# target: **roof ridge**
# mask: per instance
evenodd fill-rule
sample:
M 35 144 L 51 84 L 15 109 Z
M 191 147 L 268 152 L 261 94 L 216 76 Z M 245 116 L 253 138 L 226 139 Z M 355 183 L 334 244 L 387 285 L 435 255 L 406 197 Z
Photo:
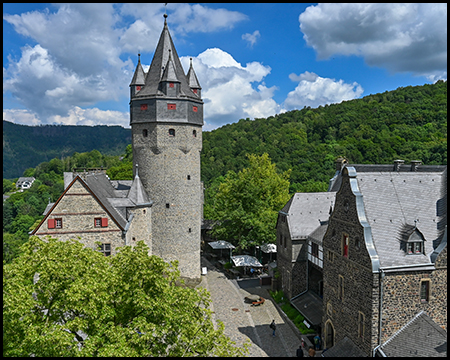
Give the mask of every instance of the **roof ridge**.
M 389 338 L 386 342 L 381 345 L 381 347 L 383 347 L 389 343 L 400 334 L 402 333 L 417 320 L 420 316 L 425 315 L 427 315 L 424 310 L 422 310 L 418 313 L 402 327 Z

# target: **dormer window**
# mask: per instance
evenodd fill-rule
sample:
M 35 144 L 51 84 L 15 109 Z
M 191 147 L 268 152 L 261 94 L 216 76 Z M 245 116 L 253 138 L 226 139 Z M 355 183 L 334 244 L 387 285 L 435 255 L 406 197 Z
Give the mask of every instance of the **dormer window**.
M 174 83 L 170 82 L 172 83 L 169 83 L 169 87 L 172 88 L 174 88 Z
M 424 254 L 424 245 L 425 239 L 423 235 L 416 226 L 405 224 L 402 229 L 401 234 L 402 239 L 401 241 L 403 249 L 407 255 L 419 255 Z

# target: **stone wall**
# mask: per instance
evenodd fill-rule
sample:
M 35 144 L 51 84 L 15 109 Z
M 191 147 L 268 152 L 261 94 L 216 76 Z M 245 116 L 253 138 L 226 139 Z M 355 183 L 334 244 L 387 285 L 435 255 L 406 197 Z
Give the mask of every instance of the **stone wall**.
M 372 272 L 371 260 L 365 245 L 363 228 L 359 222 L 356 209 L 355 196 L 350 188 L 348 176 L 343 178 L 342 186 L 336 196 L 336 203 L 329 222 L 328 228 L 323 240 L 324 257 L 323 279 L 324 283 L 323 308 L 323 331 L 327 330 L 324 325 L 328 320 L 332 322 L 334 329 L 334 345 L 346 336 L 352 339 L 355 344 L 368 355 L 371 355 L 371 347 L 374 340 L 373 325 L 372 319 L 374 318 L 372 298 L 376 281 Z M 343 257 L 342 240 L 344 235 L 349 237 L 348 252 L 348 257 Z M 364 314 L 364 333 L 362 337 L 358 333 L 359 313 Z M 339 277 L 343 278 L 343 298 L 339 296 Z M 327 305 L 331 305 L 331 316 L 327 311 Z
M 42 238 L 49 235 L 63 241 L 71 239 L 76 239 L 82 243 L 87 247 L 96 249 L 95 241 L 111 244 L 111 255 L 115 254 L 117 248 L 125 245 L 125 240 L 122 236 L 122 231 L 119 227 L 79 180 L 76 180 L 73 184 L 66 192 L 57 204 L 47 219 L 41 225 L 36 234 L 38 236 Z M 62 219 L 62 229 L 48 229 L 48 219 L 56 219 L 58 218 Z M 95 227 L 94 218 L 108 218 L 108 227 Z
M 144 241 L 149 248 L 149 255 L 153 254 L 152 253 L 152 243 L 151 220 L 151 207 L 141 207 L 137 208 L 128 210 L 129 213 L 128 218 L 133 214 L 133 218 L 126 234 L 126 245 L 135 246 L 138 241 Z
M 140 179 L 149 196 L 154 202 L 152 209 L 152 253 L 161 257 L 166 261 L 178 260 L 182 277 L 189 278 L 200 278 L 201 271 L 200 258 L 201 225 L 202 211 L 202 191 L 200 179 L 200 153 L 202 146 L 202 131 L 201 126 L 185 124 L 149 123 L 134 123 L 132 129 L 134 162 L 138 164 Z M 174 130 L 174 136 L 170 134 L 169 130 Z M 147 130 L 146 137 L 143 130 Z
M 439 325 L 447 330 L 447 277 L 446 268 L 433 271 L 406 271 L 391 273 L 385 273 L 383 281 L 383 304 L 382 315 L 383 319 L 382 334 L 382 341 L 384 342 L 397 331 L 399 330 L 418 313 L 423 310 Z M 420 295 L 420 285 L 423 280 L 430 280 L 430 297 L 428 302 L 421 302 Z

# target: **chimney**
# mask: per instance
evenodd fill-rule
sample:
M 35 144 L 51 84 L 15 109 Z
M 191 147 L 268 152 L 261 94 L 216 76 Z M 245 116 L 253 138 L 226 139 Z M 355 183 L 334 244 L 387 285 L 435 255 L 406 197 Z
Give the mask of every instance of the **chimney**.
M 412 172 L 417 171 L 418 167 L 422 164 L 421 160 L 411 160 L 411 170 Z
M 341 157 L 340 157 L 335 160 L 335 165 L 336 171 L 341 171 L 343 167 L 343 166 L 347 164 L 347 160 L 345 158 Z
M 399 171 L 402 164 L 404 164 L 404 160 L 403 160 L 397 159 L 399 160 L 394 160 L 394 171 L 398 171 L 397 172 Z

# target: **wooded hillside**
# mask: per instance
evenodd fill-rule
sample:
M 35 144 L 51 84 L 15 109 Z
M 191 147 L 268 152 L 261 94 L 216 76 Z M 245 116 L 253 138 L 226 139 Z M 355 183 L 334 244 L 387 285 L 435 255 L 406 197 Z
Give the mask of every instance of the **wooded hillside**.
M 307 107 L 262 119 L 250 120 L 246 119 L 203 134 L 202 169 L 202 179 L 208 186 L 217 176 L 225 175 L 228 170 L 238 171 L 249 165 L 245 154 L 250 153 L 258 155 L 267 153 L 280 171 L 291 169 L 291 192 L 300 191 L 325 191 L 329 180 L 334 175 L 334 159 L 339 156 L 344 156 L 351 163 L 362 163 L 375 164 L 392 163 L 394 159 L 402 159 L 406 162 L 413 159 L 420 159 L 425 164 L 447 164 L 447 82 L 439 81 L 435 84 L 403 88 L 337 104 L 321 106 L 314 109 Z
M 95 149 L 106 155 L 120 155 L 131 141 L 131 129 L 126 129 L 120 126 L 62 126 L 58 125 L 28 126 L 16 124 L 3 120 L 3 178 L 10 179 L 21 176 L 25 169 L 36 166 L 42 162 L 47 162 L 54 158 L 62 158 L 72 155 L 76 152 L 88 152 Z

